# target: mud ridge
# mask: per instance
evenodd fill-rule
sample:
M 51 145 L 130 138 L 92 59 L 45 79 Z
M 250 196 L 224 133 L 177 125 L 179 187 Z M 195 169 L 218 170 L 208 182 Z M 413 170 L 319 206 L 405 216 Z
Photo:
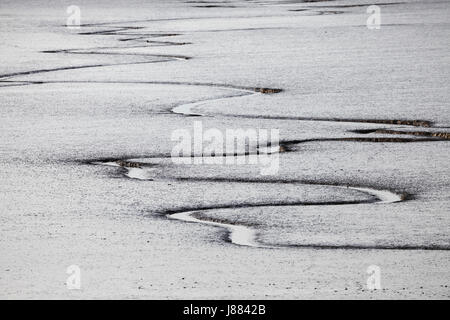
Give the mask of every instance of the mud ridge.
M 405 197 L 386 190 L 379 190 L 370 188 L 348 187 L 344 187 L 363 192 L 375 197 L 374 199 L 355 201 L 339 201 L 317 202 L 294 201 L 290 202 L 245 203 L 225 205 L 209 206 L 186 208 L 180 208 L 163 212 L 168 218 L 178 220 L 189 223 L 200 223 L 222 228 L 226 230 L 228 235 L 227 240 L 233 244 L 252 247 L 277 249 L 282 248 L 299 248 L 322 249 L 378 249 L 376 250 L 390 249 L 407 250 L 416 249 L 415 247 L 387 246 L 342 245 L 301 244 L 297 245 L 270 244 L 262 243 L 258 240 L 258 232 L 254 227 L 257 225 L 209 217 L 205 213 L 211 210 L 248 208 L 263 207 L 302 206 L 355 205 L 373 203 L 391 203 L 405 201 Z M 439 246 L 432 249 L 427 250 L 448 250 Z M 337 187 L 343 188 L 341 185 Z
M 450 132 L 446 132 L 418 131 L 405 131 L 386 129 L 369 129 L 365 130 L 352 130 L 352 132 L 363 134 L 369 134 L 373 133 L 395 135 L 405 135 L 422 136 L 435 138 L 437 139 L 429 139 L 429 141 L 438 140 L 450 140 Z

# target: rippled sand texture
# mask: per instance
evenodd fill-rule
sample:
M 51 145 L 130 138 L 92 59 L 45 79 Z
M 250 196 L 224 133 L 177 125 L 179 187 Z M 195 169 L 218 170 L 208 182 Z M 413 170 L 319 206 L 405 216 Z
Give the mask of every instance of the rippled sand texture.
M 1 220 L 0 298 L 313 298 L 449 298 L 450 199 L 449 170 L 449 29 L 450 3 L 445 1 L 380 2 L 382 25 L 380 31 L 366 28 L 366 2 L 342 1 L 303 3 L 299 1 L 151 1 L 80 3 L 83 25 L 78 29 L 65 29 L 67 3 L 37 2 L 31 5 L 21 1 L 1 3 L 0 109 L 1 115 L 0 170 Z M 279 155 L 280 167 L 278 175 L 262 176 L 257 165 L 176 165 L 171 161 L 172 131 L 182 128 L 192 129 L 195 121 L 201 121 L 204 128 L 280 129 L 280 148 L 261 146 L 244 154 L 220 154 L 216 157 L 245 157 L 258 152 Z M 82 290 L 66 289 L 66 267 L 76 264 L 82 269 Z M 381 267 L 381 289 L 373 291 L 366 288 L 368 266 Z

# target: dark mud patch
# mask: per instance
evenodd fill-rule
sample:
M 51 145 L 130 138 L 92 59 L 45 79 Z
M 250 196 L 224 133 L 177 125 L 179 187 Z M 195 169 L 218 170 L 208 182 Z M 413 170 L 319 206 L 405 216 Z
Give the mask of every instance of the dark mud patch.
M 253 89 L 255 90 L 253 91 L 258 92 L 264 94 L 272 94 L 279 93 L 283 91 L 283 89 L 273 88 L 263 88 L 257 87 Z
M 291 245 L 276 245 L 279 247 L 291 248 L 300 249 L 318 249 L 322 250 L 326 249 L 333 250 L 339 249 L 344 250 L 426 250 L 445 251 L 450 250 L 450 246 L 446 245 L 375 245 L 354 245 L 349 244 L 345 245 L 323 244 L 293 244 Z
M 321 8 L 332 9 L 349 8 L 368 7 L 372 4 L 344 4 L 340 5 L 325 5 L 311 6 L 308 8 L 314 9 Z M 405 2 L 394 2 L 390 3 L 372 3 L 374 4 L 372 5 L 382 6 L 397 5 L 407 3 Z
M 432 140 L 450 140 L 450 133 L 448 132 L 441 132 L 419 131 L 403 131 L 399 130 L 381 129 L 365 129 L 361 130 L 352 130 L 351 132 L 362 134 L 371 134 L 373 133 L 395 135 L 405 135 L 422 136 L 436 138 Z
M 115 161 L 120 167 L 133 168 L 140 168 L 144 166 L 145 166 L 145 164 L 137 162 L 127 161 L 121 160 L 117 160 L 119 161 Z
M 201 182 L 235 183 L 264 184 L 283 184 L 306 185 L 329 186 L 347 188 L 362 188 L 378 190 L 384 190 L 393 193 L 400 194 L 404 201 L 414 199 L 414 195 L 404 191 L 389 189 L 382 185 L 372 185 L 360 183 L 356 181 L 338 181 L 322 180 L 300 179 L 293 179 L 285 178 L 281 179 L 277 178 L 238 178 L 216 177 L 196 177 L 182 178 L 181 177 L 173 179 L 182 182 L 190 182 L 194 181 Z
M 230 5 L 216 5 L 213 4 L 209 5 L 196 5 L 191 7 L 198 8 L 236 8 L 236 6 Z
M 435 139 L 429 139 L 423 138 L 425 139 L 404 138 L 395 138 L 383 137 L 377 138 L 379 137 L 369 138 L 350 137 L 348 138 L 338 138 L 328 140 L 330 141 L 344 141 L 363 142 L 384 143 L 400 143 L 421 142 L 426 142 L 435 141 Z
M 379 143 L 402 143 L 425 142 L 430 142 L 437 141 L 437 139 L 429 138 L 401 138 L 379 137 L 368 138 L 364 137 L 350 137 L 346 138 L 321 138 L 311 139 L 291 140 L 287 140 L 280 142 L 280 145 L 283 146 L 285 152 L 290 152 L 297 151 L 292 146 L 306 143 L 321 142 L 356 142 Z
M 276 207 L 299 206 L 326 206 L 347 205 L 368 204 L 377 202 L 377 199 L 370 199 L 366 200 L 359 200 L 337 201 L 325 201 L 321 202 L 307 201 L 300 201 L 278 202 L 245 203 L 230 204 L 206 206 L 188 207 L 182 207 L 166 210 L 159 213 L 165 215 L 170 215 L 180 213 L 195 211 L 217 210 L 222 209 L 238 209 L 247 208 L 270 207 Z
M 221 114 L 221 116 L 238 117 L 252 119 L 280 120 L 306 121 L 312 121 L 335 122 L 363 123 L 385 124 L 394 125 L 412 126 L 419 127 L 432 127 L 432 122 L 425 120 L 413 120 L 391 119 L 364 119 L 342 118 L 330 118 L 308 117 L 284 116 L 277 116 L 255 115 L 235 115 Z
M 160 154 L 155 155 L 138 155 L 132 156 L 125 158 L 102 158 L 85 160 L 65 161 L 68 162 L 75 163 L 85 165 L 108 165 L 114 164 L 118 167 L 127 168 L 133 168 L 156 167 L 160 164 L 132 161 L 127 159 L 140 159 L 147 158 L 151 159 L 152 158 L 159 159 L 166 158 L 170 158 L 170 155 Z

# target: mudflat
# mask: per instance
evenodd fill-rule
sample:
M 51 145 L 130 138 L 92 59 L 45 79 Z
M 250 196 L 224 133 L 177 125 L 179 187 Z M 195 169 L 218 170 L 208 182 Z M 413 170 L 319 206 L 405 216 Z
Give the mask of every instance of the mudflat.
M 0 222 L 0 297 L 4 299 L 179 298 L 281 299 L 408 298 L 449 299 L 450 118 L 449 1 L 386 1 L 371 4 L 361 1 L 231 1 L 206 3 L 189 1 L 123 1 L 79 2 L 81 24 L 67 28 L 70 3 L 12 1 L 1 4 L 0 125 Z M 227 130 L 256 133 L 257 142 L 242 150 L 210 149 L 213 137 L 226 144 Z M 368 28 L 368 5 L 378 5 L 381 20 L 379 28 Z M 71 266 L 79 269 L 79 289 L 68 288 Z M 180 140 L 185 132 L 193 142 L 189 152 L 174 155 L 174 148 L 191 145 Z M 376 291 L 368 285 L 372 270 L 380 271 Z M 202 127 L 200 150 L 194 129 Z M 274 131 L 279 135 L 276 143 L 268 139 Z M 262 157 L 250 163 L 251 155 Z

